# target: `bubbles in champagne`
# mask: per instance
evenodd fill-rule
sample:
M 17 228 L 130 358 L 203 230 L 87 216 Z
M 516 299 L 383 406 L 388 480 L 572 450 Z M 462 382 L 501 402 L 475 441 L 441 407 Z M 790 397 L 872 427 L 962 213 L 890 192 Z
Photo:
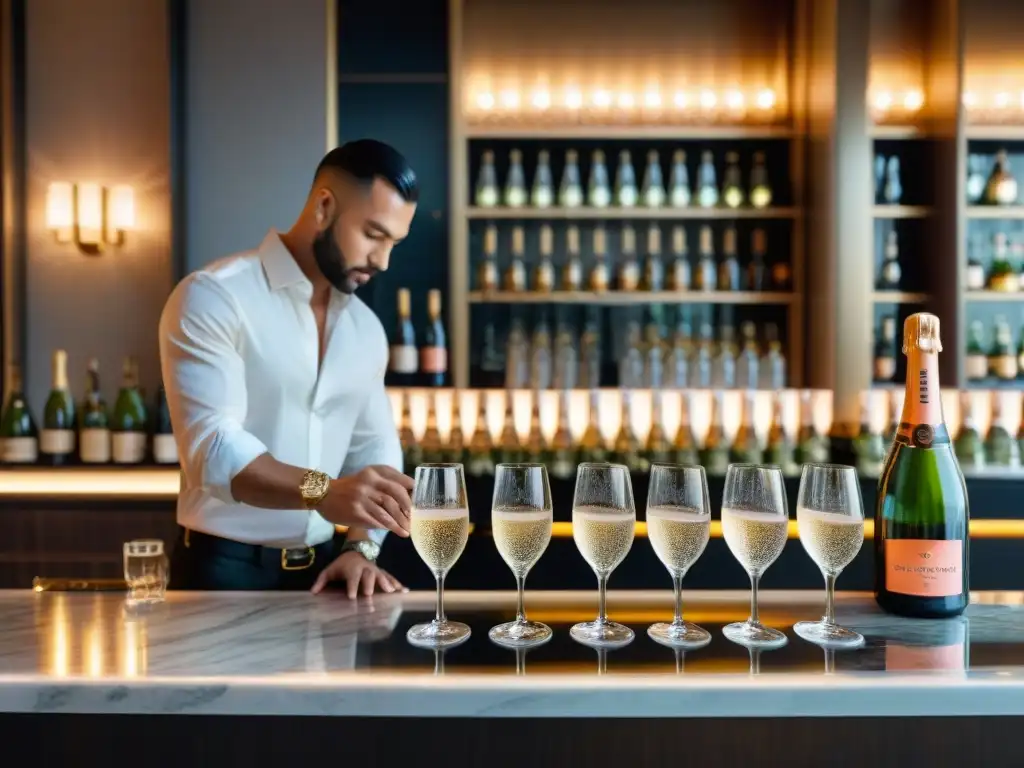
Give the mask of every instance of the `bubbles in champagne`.
M 531 509 L 520 511 L 507 508 L 499 508 L 492 511 L 492 527 L 494 540 L 500 555 L 513 572 L 518 575 L 525 575 L 541 557 L 549 544 L 552 531 L 552 515 L 550 511 Z
M 467 543 L 469 528 L 468 509 L 412 509 L 410 533 L 414 547 L 421 558 L 433 572 L 447 572 L 460 557 Z
M 723 535 L 730 550 L 739 563 L 750 573 L 761 574 L 778 558 L 784 547 L 787 538 L 788 520 L 787 516 L 755 511 L 723 508 L 722 513 Z
M 710 531 L 710 516 L 701 514 L 698 510 L 651 506 L 646 510 L 648 534 L 655 553 L 664 565 L 671 571 L 685 571 L 699 558 L 708 543 Z
M 798 507 L 797 516 L 800 539 L 809 556 L 826 573 L 837 574 L 853 560 L 861 548 L 864 537 L 863 520 L 859 517 L 836 513 L 816 511 Z
M 581 555 L 596 572 L 609 573 L 619 565 L 629 552 L 634 537 L 635 519 L 634 514 L 604 507 L 596 507 L 582 506 L 573 509 L 573 536 Z

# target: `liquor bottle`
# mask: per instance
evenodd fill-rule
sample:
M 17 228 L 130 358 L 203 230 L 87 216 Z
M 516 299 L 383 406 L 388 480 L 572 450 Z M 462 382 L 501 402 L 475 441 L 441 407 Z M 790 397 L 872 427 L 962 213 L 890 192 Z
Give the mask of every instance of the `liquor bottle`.
M 666 196 L 660 163 L 659 153 L 655 150 L 650 150 L 647 154 L 647 164 L 642 184 L 641 198 L 644 206 L 648 208 L 659 208 L 664 205 Z
M 477 414 L 476 425 L 469 444 L 466 459 L 466 472 L 472 476 L 480 476 L 493 475 L 495 470 L 494 459 L 494 447 L 488 424 L 487 413 L 487 402 L 486 391 L 477 391 Z
M 504 276 L 503 287 L 505 291 L 514 292 L 522 292 L 526 290 L 526 269 L 524 261 L 525 243 L 525 236 L 523 227 L 518 225 L 512 229 L 511 242 L 511 259 Z
M 504 190 L 503 202 L 506 207 L 513 208 L 523 207 L 527 201 L 526 182 L 522 162 L 522 152 L 517 149 L 512 149 L 509 154 L 510 162 Z
M 593 244 L 594 264 L 590 273 L 588 283 L 590 291 L 602 293 L 608 290 L 609 282 L 609 269 L 607 261 L 607 254 L 606 233 L 604 227 L 599 225 L 594 228 L 593 235 Z
M 613 444 L 613 461 L 625 465 L 632 472 L 644 472 L 647 468 L 646 463 L 642 454 L 639 441 L 633 429 L 632 422 L 631 393 L 629 389 L 621 389 L 620 427 Z
M 879 271 L 879 276 L 877 284 L 879 290 L 899 290 L 902 272 L 899 260 L 899 250 L 897 233 L 894 229 L 888 232 L 885 245 L 883 262 Z
M 673 154 L 673 161 L 670 179 L 669 201 L 672 207 L 679 208 L 688 207 L 691 202 L 691 194 L 689 178 L 686 162 L 686 153 L 682 150 L 676 150 Z
M 579 354 L 574 333 L 571 327 L 564 317 L 559 319 L 555 339 L 553 361 L 552 386 L 557 389 L 575 389 L 578 383 L 579 363 Z
M 111 461 L 111 434 L 107 408 L 101 393 L 99 377 L 99 360 L 93 357 L 88 364 L 85 395 L 79 414 L 79 458 L 82 463 L 91 464 L 103 464 Z
M 1019 290 L 1019 280 L 1010 259 L 1007 236 L 1004 232 L 997 232 L 993 235 L 992 246 L 992 260 L 988 278 L 988 288 L 994 291 L 1015 292 Z
M 722 259 L 718 266 L 718 275 L 717 286 L 719 291 L 735 291 L 739 290 L 740 269 L 737 254 L 737 235 L 734 227 L 730 227 L 725 230 L 723 240 Z
M 0 445 L 2 445 L 2 462 L 8 464 L 32 464 L 38 460 L 39 448 L 39 435 L 24 393 L 21 367 L 15 364 L 10 367 L 9 378 L 9 390 L 6 403 L 0 416 Z
M 494 162 L 494 152 L 490 150 L 483 151 L 474 197 L 475 205 L 479 207 L 490 208 L 497 206 L 499 198 L 498 182 Z
M 735 340 L 735 332 L 731 323 L 726 323 L 720 326 L 720 343 L 712 364 L 712 385 L 717 388 L 732 389 L 736 387 L 736 376 L 737 346 Z
M 758 344 L 756 336 L 756 325 L 751 321 L 746 321 L 741 324 L 742 347 L 736 362 L 736 385 L 742 389 L 756 390 L 759 386 L 760 377 L 759 373 L 760 363 Z
M 631 208 L 636 206 L 638 201 L 638 192 L 635 174 L 629 150 L 622 150 L 619 154 L 619 164 L 616 174 L 616 181 L 615 198 L 617 207 Z
M 580 253 L 580 239 L 579 230 L 576 225 L 570 225 L 566 231 L 566 243 L 567 257 L 562 269 L 562 290 L 569 291 L 578 291 L 582 289 L 583 269 Z
M 518 463 L 524 461 L 524 451 L 515 424 L 513 391 L 507 390 L 505 398 L 505 414 L 497 451 L 497 463 Z
M 679 225 L 672 228 L 672 259 L 667 276 L 667 288 L 671 291 L 686 291 L 690 289 L 692 280 L 686 233 L 684 226 Z
M 114 464 L 140 464 L 146 459 L 148 417 L 138 382 L 138 367 L 134 357 L 128 357 L 124 360 L 121 386 L 112 413 L 110 422 L 112 457 Z
M 795 458 L 799 464 L 812 463 L 824 463 L 829 460 L 830 440 L 819 431 L 814 418 L 812 394 L 808 389 L 801 393 L 800 426 L 798 432 L 795 453 Z
M 436 406 L 436 397 L 434 393 L 429 393 L 427 400 L 428 405 L 425 429 L 420 441 L 420 446 L 422 453 L 422 462 L 427 464 L 434 463 L 440 463 L 446 460 L 444 453 L 444 446 L 438 425 Z
M 644 367 L 645 361 L 641 350 L 642 334 L 639 322 L 631 321 L 627 324 L 626 335 L 626 348 L 619 360 L 619 387 L 626 389 L 637 389 L 643 387 Z
M 401 414 L 399 424 L 398 435 L 403 455 L 403 468 L 405 472 L 411 474 L 422 461 L 422 452 L 412 427 L 410 394 L 406 390 L 402 395 Z
M 763 455 L 754 425 L 755 399 L 755 393 L 752 389 L 744 392 L 741 422 L 730 449 L 730 461 L 737 463 L 751 463 L 758 464 L 762 463 Z
M 871 417 L 871 392 L 861 393 L 860 431 L 854 442 L 854 451 L 856 458 L 858 472 L 863 475 L 874 477 L 880 475 L 886 455 L 886 442 L 882 434 L 872 426 Z
M 600 333 L 596 322 L 592 318 L 588 318 L 580 342 L 580 364 L 579 387 L 587 389 L 594 389 L 600 387 L 601 383 L 602 355 Z
M 580 440 L 580 462 L 604 462 L 608 460 L 608 453 L 606 443 L 599 424 L 599 393 L 595 388 L 590 391 L 588 424 Z
M 662 391 L 653 391 L 652 395 L 651 416 L 651 424 L 644 449 L 643 456 L 648 468 L 655 463 L 668 463 L 673 461 L 672 449 L 664 429 L 662 413 Z
M 164 385 L 161 383 L 158 388 L 153 413 L 152 436 L 152 457 L 155 464 L 177 464 L 180 460 L 173 432 L 169 409 Z
M 795 455 L 794 446 L 786 431 L 784 419 L 784 405 L 781 392 L 776 390 L 773 397 L 772 410 L 772 418 L 767 435 L 764 456 L 765 463 L 779 466 L 783 473 L 787 475 L 797 474 L 799 468 L 795 461 Z
M 673 335 L 672 346 L 665 363 L 665 373 L 666 387 L 674 389 L 684 389 L 688 386 L 690 354 L 692 350 L 691 327 L 687 317 L 682 311 L 678 311 L 676 328 Z
M 875 203 L 884 203 L 884 194 L 886 171 L 886 159 L 884 155 L 876 153 L 875 158 L 874 177 L 875 199 Z
M 993 391 L 991 399 L 991 417 L 989 429 L 984 442 L 984 451 L 986 464 L 990 466 L 1003 467 L 1010 467 L 1014 462 L 1016 445 L 1008 430 L 1005 420 L 1001 393 Z
M 415 332 L 411 317 L 411 301 L 409 288 L 400 288 L 397 292 L 397 322 L 390 342 L 388 386 L 411 386 L 415 384 L 419 366 L 419 353 L 416 342 Z
M 751 238 L 751 260 L 747 266 L 747 289 L 753 291 L 764 291 L 767 287 L 767 267 L 765 259 L 766 247 L 766 237 L 763 229 L 758 228 L 753 231 Z
M 466 447 L 464 431 L 462 425 L 461 405 L 458 392 L 454 392 L 451 404 L 451 424 L 443 461 L 451 463 L 466 464 Z
M 550 388 L 553 374 L 553 353 L 550 330 L 546 317 L 542 316 L 535 326 L 530 347 L 530 362 L 529 385 L 533 390 L 541 390 Z
M 880 332 L 876 337 L 874 356 L 874 381 L 882 383 L 891 382 L 896 372 L 896 318 L 892 316 L 885 316 L 881 318 Z
M 691 400 L 688 393 L 682 392 L 680 406 L 680 419 L 672 445 L 673 462 L 677 464 L 694 465 L 699 464 L 700 458 L 690 420 Z
M 968 381 L 981 381 L 987 378 L 989 366 L 988 358 L 984 349 L 984 326 L 981 320 L 975 320 L 970 323 L 965 358 L 965 376 Z
M 722 199 L 726 206 L 730 208 L 738 208 L 744 204 L 744 195 L 742 187 L 742 178 L 738 163 L 739 159 L 737 152 L 727 152 L 726 157 L 726 167 L 723 178 Z
M 534 390 L 532 400 L 530 426 L 526 442 L 526 459 L 531 462 L 538 463 L 547 463 L 548 457 L 548 445 L 541 428 L 540 395 L 539 390 Z
M 946 428 L 940 394 L 938 355 L 942 351 L 938 317 L 918 312 L 905 320 L 903 350 L 907 357 L 906 393 L 899 428 L 879 480 L 874 527 L 875 571 L 875 597 L 882 610 L 899 615 L 924 618 L 942 618 L 961 614 L 969 602 L 969 511 L 965 483 Z
M 773 196 L 765 164 L 765 152 L 758 151 L 753 153 L 753 161 L 750 178 L 750 202 L 753 207 L 759 209 L 766 208 L 771 205 Z
M 590 173 L 588 184 L 588 205 L 597 208 L 607 208 L 611 202 L 611 188 L 604 152 L 600 150 L 595 150 L 592 154 Z
M 550 473 L 552 477 L 566 480 L 575 477 L 577 468 L 577 454 L 570 428 L 569 403 L 570 391 L 564 388 L 560 393 L 557 427 L 551 441 Z
M 705 225 L 701 229 L 699 235 L 699 254 L 695 277 L 695 289 L 699 291 L 714 291 L 717 283 L 717 275 L 711 227 Z
M 703 208 L 711 208 L 718 205 L 719 195 L 716 172 L 714 164 L 713 155 L 710 151 L 704 151 L 701 156 L 701 160 L 697 175 L 697 197 L 698 205 Z
M 974 414 L 974 403 L 970 391 L 960 391 L 960 406 L 961 422 L 957 437 L 954 444 L 954 450 L 961 467 L 980 468 L 985 465 L 984 443 L 979 432 Z
M 538 159 L 535 171 L 531 195 L 531 205 L 536 208 L 548 208 L 554 203 L 554 189 L 553 178 L 550 166 L 550 158 L 548 150 L 541 150 L 538 154 Z
M 559 206 L 566 208 L 576 208 L 581 206 L 583 202 L 583 194 L 579 169 L 577 152 L 571 149 L 566 151 L 565 163 L 559 189 Z
M 644 330 L 645 340 L 643 386 L 649 389 L 661 389 L 664 385 L 664 347 L 660 325 L 652 314 Z
M 648 227 L 646 246 L 646 253 L 643 271 L 640 282 L 640 290 L 653 291 L 661 291 L 664 287 L 664 263 L 662 259 L 661 236 L 661 230 L 659 224 L 652 224 Z
M 640 269 L 636 251 L 636 238 L 635 229 L 630 225 L 624 225 L 621 231 L 620 259 L 618 273 L 618 289 L 624 291 L 635 291 L 639 287 Z
M 39 451 L 41 462 L 50 465 L 65 465 L 74 459 L 76 431 L 74 401 L 68 386 L 67 367 L 67 354 L 65 350 L 59 349 L 52 354 L 52 380 L 51 391 L 45 404 L 42 429 L 39 435 Z
M 710 387 L 712 382 L 713 347 L 714 341 L 713 329 L 710 323 L 705 321 L 700 325 L 699 338 L 696 353 L 693 359 L 693 364 L 690 371 L 690 386 L 699 389 L 705 389 Z
M 969 247 L 968 258 L 965 282 L 967 290 L 982 290 L 986 287 L 987 278 L 985 268 L 978 257 L 976 248 L 974 245 L 974 238 L 972 238 L 972 243 Z
M 446 333 L 442 322 L 441 291 L 436 289 L 430 289 L 428 293 L 428 322 L 423 335 L 423 344 L 420 350 L 420 369 L 423 374 L 423 386 L 445 387 L 448 369 L 448 356 L 446 344 Z
M 554 239 L 552 227 L 548 224 L 544 224 L 540 227 L 539 236 L 539 260 L 535 267 L 532 288 L 534 292 L 548 293 L 554 290 L 555 284 L 555 270 L 552 258 L 554 247 L 553 243 Z
M 977 204 L 981 202 L 986 188 L 986 178 L 984 172 L 984 158 L 976 154 L 969 154 L 967 166 L 968 172 L 966 184 L 966 194 L 968 204 Z
M 708 474 L 717 475 L 725 474 L 729 461 L 729 447 L 725 436 L 722 422 L 724 409 L 722 391 L 714 391 L 712 399 L 712 405 L 711 420 L 705 438 L 703 446 L 699 453 L 700 464 L 704 466 Z
M 898 157 L 894 155 L 889 157 L 886 166 L 885 183 L 883 189 L 883 199 L 886 204 L 898 204 L 902 198 L 902 188 L 900 176 L 900 161 Z
M 480 262 L 478 270 L 478 288 L 485 293 L 497 291 L 499 287 L 499 272 L 497 263 L 498 241 L 498 229 L 493 223 L 486 227 L 484 234 L 483 256 Z
M 792 280 L 792 270 L 789 262 L 785 254 L 781 254 L 771 262 L 770 278 L 772 290 L 776 291 L 785 292 L 791 290 Z
M 995 378 L 1004 381 L 1012 381 L 1018 376 L 1017 361 L 1013 341 L 1011 328 L 1004 317 L 1000 315 L 995 318 L 995 337 L 993 345 L 989 352 L 988 362 L 989 366 L 989 374 Z
M 996 156 L 994 164 L 985 186 L 983 200 L 985 204 L 994 205 L 1012 205 L 1016 203 L 1018 192 L 1018 185 L 1010 170 L 1008 155 L 1006 150 L 1000 150 Z

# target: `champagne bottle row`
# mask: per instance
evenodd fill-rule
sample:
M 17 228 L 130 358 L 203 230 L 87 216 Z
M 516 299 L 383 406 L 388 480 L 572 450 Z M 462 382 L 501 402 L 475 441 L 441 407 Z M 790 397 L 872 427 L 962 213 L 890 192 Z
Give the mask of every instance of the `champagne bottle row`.
M 693 205 L 709 209 L 723 206 L 729 208 L 752 207 L 760 210 L 771 205 L 773 195 L 763 152 L 753 152 L 749 174 L 745 180 L 741 170 L 739 152 L 726 152 L 724 174 L 720 185 L 712 151 L 702 151 L 696 170 L 696 185 L 691 185 L 687 154 L 682 148 L 673 151 L 666 187 L 659 151 L 647 151 L 642 181 L 639 185 L 631 151 L 623 148 L 619 153 L 613 186 L 604 150 L 596 149 L 591 154 L 587 186 L 584 190 L 578 152 L 573 148 L 566 151 L 559 185 L 556 189 L 549 151 L 540 150 L 529 187 L 520 149 L 509 151 L 508 169 L 503 185 L 499 181 L 493 149 L 483 151 L 474 193 L 474 205 L 484 208 L 503 206 L 509 208 L 547 208 L 556 205 L 565 208 L 592 207 L 645 208 L 685 208 Z
M 509 257 L 503 270 L 499 266 L 499 231 L 495 224 L 488 225 L 484 232 L 483 252 L 477 267 L 476 288 L 485 293 L 501 290 L 514 293 L 588 290 L 596 292 L 617 291 L 790 291 L 791 271 L 788 257 L 767 260 L 767 237 L 764 229 L 756 228 L 751 235 L 749 260 L 741 264 L 738 252 L 738 237 L 735 227 L 727 227 L 722 236 L 720 250 L 716 249 L 714 233 L 710 225 L 699 228 L 699 247 L 696 259 L 690 257 L 687 226 L 677 225 L 670 229 L 669 255 L 665 256 L 663 245 L 663 229 L 654 222 L 647 228 L 642 255 L 638 247 L 637 230 L 630 224 L 622 225 L 618 232 L 619 255 L 614 264 L 609 256 L 608 231 L 600 224 L 593 229 L 589 263 L 585 264 L 581 254 L 580 228 L 572 224 L 566 228 L 564 245 L 557 256 L 553 227 L 548 224 L 541 224 L 535 255 L 528 260 L 524 226 L 513 226 L 509 238 Z
M 966 286 L 969 291 L 985 290 L 1012 293 L 1024 291 L 1024 232 L 1018 230 L 1011 234 L 1004 231 L 993 232 L 988 245 L 979 233 L 973 233 L 968 242 L 968 263 L 966 275 Z
M 134 357 L 124 359 L 121 385 L 113 408 L 108 408 L 101 394 L 98 359 L 89 362 L 83 399 L 76 404 L 68 382 L 66 350 L 57 350 L 53 353 L 51 390 L 43 408 L 40 428 L 24 392 L 20 367 L 13 366 L 9 376 L 10 386 L 0 418 L 0 462 L 7 464 L 33 464 L 62 465 L 78 463 L 89 465 L 115 464 L 130 465 L 149 461 L 160 464 L 178 464 L 178 455 L 163 387 L 159 387 L 152 409 L 148 408 L 138 382 L 138 367 Z
M 1014 205 L 1018 203 L 1018 185 L 1011 172 L 1008 154 L 1004 148 L 997 152 L 988 172 L 989 162 L 985 156 L 972 153 L 968 155 L 966 189 L 967 203 L 974 205 Z
M 967 380 L 977 382 L 992 380 L 1006 382 L 1024 379 L 1024 325 L 1020 330 L 1018 343 L 1014 345 L 1013 332 L 1006 318 L 1001 315 L 995 318 L 991 334 L 991 343 L 987 342 L 985 324 L 979 320 L 972 321 L 969 327 L 965 360 L 965 375 Z

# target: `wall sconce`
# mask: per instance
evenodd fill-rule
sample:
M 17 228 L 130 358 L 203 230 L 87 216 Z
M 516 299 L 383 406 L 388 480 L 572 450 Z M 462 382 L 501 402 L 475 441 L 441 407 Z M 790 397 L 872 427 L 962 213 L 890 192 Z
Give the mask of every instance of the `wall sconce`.
M 49 185 L 46 206 L 46 224 L 58 243 L 65 244 L 74 243 L 82 254 L 98 255 L 108 246 L 120 247 L 124 244 L 127 232 L 135 227 L 135 210 L 133 189 L 125 184 L 107 188 L 94 183 L 75 184 L 68 182 L 54 182 Z

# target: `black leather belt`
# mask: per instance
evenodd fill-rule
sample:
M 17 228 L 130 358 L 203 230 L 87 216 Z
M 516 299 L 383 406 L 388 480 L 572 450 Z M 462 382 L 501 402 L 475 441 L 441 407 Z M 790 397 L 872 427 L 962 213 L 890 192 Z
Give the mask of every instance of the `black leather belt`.
M 276 548 L 239 542 L 189 529 L 183 528 L 182 540 L 185 547 L 199 551 L 205 551 L 252 562 L 262 567 L 275 568 L 287 571 L 301 571 L 312 567 L 317 560 L 318 555 L 326 561 L 330 557 L 331 541 L 325 542 L 319 545 L 295 548 Z

